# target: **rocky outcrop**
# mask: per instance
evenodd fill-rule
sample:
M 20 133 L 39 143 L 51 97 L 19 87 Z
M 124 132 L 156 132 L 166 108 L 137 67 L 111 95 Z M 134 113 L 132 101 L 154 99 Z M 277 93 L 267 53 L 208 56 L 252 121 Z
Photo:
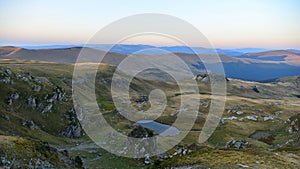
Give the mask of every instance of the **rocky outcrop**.
M 12 75 L 12 71 L 10 69 L 2 68 L 2 71 L 5 73 L 1 73 L 0 76 L 0 83 L 12 85 L 14 84 L 14 81 L 12 80 L 10 76 Z
M 7 121 L 10 121 L 10 117 L 6 114 L 4 114 L 0 116 Z
M 34 129 L 38 129 L 38 128 L 32 120 L 27 120 L 22 122 L 22 126 L 29 127 L 27 128 Z
M 80 138 L 82 133 L 82 130 L 80 124 L 76 124 L 74 125 L 70 125 L 62 134 L 67 137 L 70 138 Z
M 41 113 L 43 114 L 49 112 L 53 111 L 52 110 L 53 104 L 49 103 L 51 104 L 49 104 L 43 109 Z
M 258 86 L 253 86 L 252 89 L 254 92 L 259 93 L 260 93 L 260 92 L 257 87 Z
M 237 115 L 241 115 L 245 113 L 242 111 L 237 111 L 236 113 Z
M 7 101 L 8 105 L 12 105 L 14 100 L 20 99 L 18 98 L 20 97 L 18 93 L 14 93 L 10 95 Z
M 226 143 L 225 148 L 229 149 L 230 148 L 236 148 L 241 149 L 245 148 L 249 146 L 249 142 L 245 141 L 246 140 L 237 141 L 233 139 L 230 140 Z
M 9 69 L 4 69 L 4 71 L 8 76 L 12 75 L 12 71 Z
M 69 138 L 80 138 L 82 135 L 82 128 L 77 118 L 77 116 L 76 112 L 74 108 L 73 108 L 68 111 L 68 117 L 67 117 L 70 122 L 69 125 L 66 130 L 62 132 L 63 135 Z
M 36 92 L 40 92 L 41 88 L 41 86 L 40 85 L 36 85 L 33 87 L 33 91 Z
M 19 94 L 17 93 L 13 93 L 13 95 L 12 93 L 10 97 L 15 100 L 19 99 Z
M 138 96 L 133 96 L 131 100 L 137 103 L 139 103 L 148 102 L 149 100 L 148 96 L 142 95 Z
M 300 132 L 300 116 L 299 114 L 294 116 L 293 116 L 287 120 L 286 119 L 285 123 L 287 127 L 287 131 L 291 134 L 295 134 Z
M 144 162 L 147 166 L 148 165 L 152 163 L 152 161 L 149 155 L 146 155 L 145 158 Z
M 2 83 L 12 85 L 14 84 L 14 81 L 10 79 L 12 78 L 8 77 L 3 77 L 1 78 L 0 76 L 0 83 Z
M 250 120 L 254 121 L 258 121 L 259 116 L 247 116 L 244 118 Z
M 193 79 L 194 80 L 202 80 L 208 77 L 210 75 L 206 74 L 198 74 L 194 76 Z
M 232 117 L 225 118 L 221 118 L 220 122 L 222 122 L 220 123 L 224 125 L 226 122 L 224 121 L 229 120 L 237 120 L 238 118 L 234 116 L 230 116 Z
M 30 107 L 35 108 L 36 108 L 36 99 L 33 97 L 31 96 L 27 98 L 27 103 Z
M 267 116 L 266 116 L 262 119 L 265 121 L 273 120 L 274 118 L 274 117 L 269 115 Z
M 48 94 L 44 96 L 44 99 L 48 101 L 46 102 L 52 103 L 57 101 L 61 101 L 65 96 L 66 94 L 62 88 L 58 87 L 57 86 L 54 90 L 54 93 L 52 94 Z
M 16 79 L 23 80 L 21 81 L 26 81 L 26 82 L 30 80 L 34 80 L 35 79 L 30 73 L 20 72 L 15 75 Z
M 8 106 L 9 105 L 12 105 L 13 103 L 13 101 L 10 97 L 7 101 Z

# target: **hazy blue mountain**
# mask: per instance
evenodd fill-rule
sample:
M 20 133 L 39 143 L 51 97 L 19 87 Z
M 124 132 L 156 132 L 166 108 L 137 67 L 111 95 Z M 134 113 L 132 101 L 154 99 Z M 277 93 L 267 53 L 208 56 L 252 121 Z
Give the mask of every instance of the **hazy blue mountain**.
M 198 54 L 213 54 L 216 52 L 219 54 L 231 56 L 240 56 L 247 53 L 258 52 L 267 51 L 267 49 L 257 48 L 245 48 L 229 49 L 215 48 L 217 49 L 199 47 L 177 46 L 155 46 L 139 44 L 138 45 L 122 44 L 112 45 L 114 44 L 88 44 L 86 45 L 78 44 L 76 45 L 62 45 L 30 46 L 17 46 L 22 48 L 31 49 L 58 49 L 76 47 L 87 47 L 96 49 L 108 52 L 108 51 L 113 52 L 115 52 L 125 54 L 133 54 L 137 53 L 144 54 L 155 54 L 176 53 Z M 159 50 L 145 50 L 150 48 L 155 49 L 161 49 Z

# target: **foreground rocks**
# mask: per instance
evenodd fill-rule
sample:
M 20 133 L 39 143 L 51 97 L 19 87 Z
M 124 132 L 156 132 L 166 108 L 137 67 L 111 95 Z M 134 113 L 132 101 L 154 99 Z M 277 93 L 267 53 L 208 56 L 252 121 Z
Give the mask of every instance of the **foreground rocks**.
M 244 149 L 245 148 L 249 146 L 249 142 L 248 142 L 244 140 L 239 140 L 241 141 L 237 140 L 237 141 L 233 139 L 230 140 L 226 143 L 225 148 L 229 149 L 230 148 Z

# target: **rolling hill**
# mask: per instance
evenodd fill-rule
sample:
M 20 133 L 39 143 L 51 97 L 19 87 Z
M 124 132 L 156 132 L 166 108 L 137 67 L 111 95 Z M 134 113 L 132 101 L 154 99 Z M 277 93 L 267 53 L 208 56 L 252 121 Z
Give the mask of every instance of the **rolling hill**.
M 261 60 L 278 61 L 284 61 L 288 63 L 288 64 L 297 65 L 299 66 L 300 64 L 300 51 L 291 49 L 292 50 L 275 50 L 262 52 L 254 53 L 250 53 L 243 55 L 239 56 L 239 58 L 245 58 Z
M 300 80 L 299 76 L 277 79 L 269 83 L 250 82 L 231 78 L 227 82 L 227 95 L 226 106 L 222 117 L 224 122 L 220 123 L 216 131 L 207 142 L 200 146 L 197 144 L 197 139 L 208 113 L 211 95 L 209 79 L 203 79 L 197 81 L 200 92 L 199 112 L 192 130 L 182 142 L 166 153 L 166 157 L 150 157 L 154 161 L 149 165 L 144 164 L 144 159 L 131 159 L 117 156 L 109 153 L 92 142 L 81 128 L 76 117 L 78 112 L 74 112 L 72 97 L 72 73 L 74 65 L 42 62 L 6 59 L 0 59 L 0 156 L 1 160 L 0 167 L 7 167 L 18 168 L 18 166 L 34 167 L 82 168 L 82 166 L 88 168 L 156 168 L 187 167 L 193 165 L 200 167 L 221 168 L 237 168 L 239 164 L 247 165 L 256 168 L 299 168 L 300 164 L 299 143 L 299 111 Z M 165 110 L 156 121 L 160 123 L 171 125 L 176 119 L 177 114 L 182 108 L 180 104 L 180 98 L 194 99 L 199 97 L 191 93 L 181 93 L 175 83 L 154 81 L 138 78 L 134 78 L 130 86 L 130 95 L 133 99 L 132 105 L 139 110 L 148 110 L 150 102 L 146 101 L 142 102 L 133 98 L 142 94 L 147 96 L 152 89 L 161 89 L 166 93 L 168 104 Z M 117 111 L 110 96 L 110 83 L 115 67 L 107 64 L 102 64 L 97 75 L 96 87 L 97 103 L 99 107 L 104 110 L 105 119 L 118 131 L 126 134 L 135 129 L 131 122 Z M 246 141 L 249 146 L 238 148 L 232 147 L 224 148 L 230 139 Z M 254 138 L 249 137 L 258 132 L 263 132 L 271 136 L 270 141 L 259 135 Z M 82 63 L 88 66 L 93 63 Z
M 237 57 L 233 57 L 224 55 L 219 55 L 221 60 L 227 77 L 255 81 L 261 81 L 288 76 L 300 75 L 300 67 L 297 63 L 299 62 L 299 51 L 295 50 L 284 51 L 273 51 L 248 54 Z M 106 51 L 96 50 L 98 49 L 77 47 L 53 49 L 28 49 L 12 47 L 0 47 L 0 58 L 43 61 L 67 64 L 74 64 L 81 50 L 83 49 L 89 54 L 81 62 L 96 62 L 98 54 L 104 54 Z M 196 75 L 206 69 L 203 63 L 195 54 L 183 53 L 166 53 L 164 54 L 155 54 L 162 57 L 172 55 L 170 54 L 175 54 L 183 60 Z M 122 60 L 126 58 L 128 54 L 112 52 L 108 52 L 102 62 L 114 65 L 119 65 Z M 154 56 L 151 54 L 134 54 L 137 56 L 150 57 Z M 207 58 L 212 58 L 216 55 L 210 54 L 200 54 Z M 174 61 L 174 66 L 169 69 L 173 69 L 178 65 Z M 208 62 L 207 64 L 214 66 L 215 63 Z M 147 48 L 147 46 L 141 46 L 139 47 Z M 179 73 L 181 70 L 177 70 Z

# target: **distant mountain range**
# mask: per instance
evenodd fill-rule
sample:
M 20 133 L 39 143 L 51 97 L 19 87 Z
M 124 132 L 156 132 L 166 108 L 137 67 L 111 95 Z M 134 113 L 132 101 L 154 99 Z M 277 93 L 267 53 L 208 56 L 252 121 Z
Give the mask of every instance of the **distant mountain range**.
M 32 49 L 58 49 L 76 47 L 87 47 L 96 49 L 104 51 L 117 52 L 117 53 L 130 54 L 140 53 L 145 54 L 155 54 L 174 53 L 178 53 L 199 54 L 214 54 L 216 50 L 219 54 L 222 54 L 230 56 L 239 56 L 248 53 L 257 52 L 261 52 L 270 50 L 271 49 L 257 48 L 243 48 L 229 49 L 217 48 L 217 49 L 198 47 L 176 46 L 161 46 L 141 45 L 137 45 L 119 44 L 115 45 L 111 44 L 90 44 L 84 45 L 79 44 L 75 45 L 59 45 L 37 46 L 17 46 L 21 48 Z M 160 49 L 160 51 L 148 50 L 144 51 L 142 51 L 146 49 Z
M 253 81 L 262 81 L 289 76 L 300 75 L 300 50 L 273 50 L 269 51 L 265 49 L 243 48 L 245 49 L 236 49 L 232 50 L 216 49 L 222 61 L 225 72 L 227 77 Z M 95 62 L 98 60 L 91 60 L 92 57 L 105 53 L 109 50 L 103 62 L 108 63 L 113 65 L 117 65 L 130 54 L 141 55 L 150 57 L 154 54 L 164 55 L 168 55 L 168 53 L 174 53 L 180 57 L 184 61 L 185 61 L 192 71 L 196 74 L 203 71 L 206 68 L 199 58 L 195 53 L 208 57 L 214 57 L 216 52 L 212 49 L 202 48 L 199 47 L 190 49 L 190 48 L 182 46 L 159 47 L 144 45 L 116 45 L 110 51 L 111 45 L 87 45 L 89 46 L 84 48 L 90 53 L 84 61 Z M 25 60 L 36 60 L 50 62 L 54 62 L 66 64 L 71 64 L 75 63 L 80 52 L 84 47 L 72 45 L 67 46 L 63 45 L 51 46 L 28 47 L 24 48 L 18 47 L 0 47 L 0 58 L 18 59 Z M 153 48 L 159 50 L 149 50 L 149 48 Z M 176 68 L 176 64 L 170 69 Z M 177 73 L 181 73 L 179 69 Z M 214 63 L 208 63 L 213 65 Z M 248 53 L 250 51 L 253 53 Z

